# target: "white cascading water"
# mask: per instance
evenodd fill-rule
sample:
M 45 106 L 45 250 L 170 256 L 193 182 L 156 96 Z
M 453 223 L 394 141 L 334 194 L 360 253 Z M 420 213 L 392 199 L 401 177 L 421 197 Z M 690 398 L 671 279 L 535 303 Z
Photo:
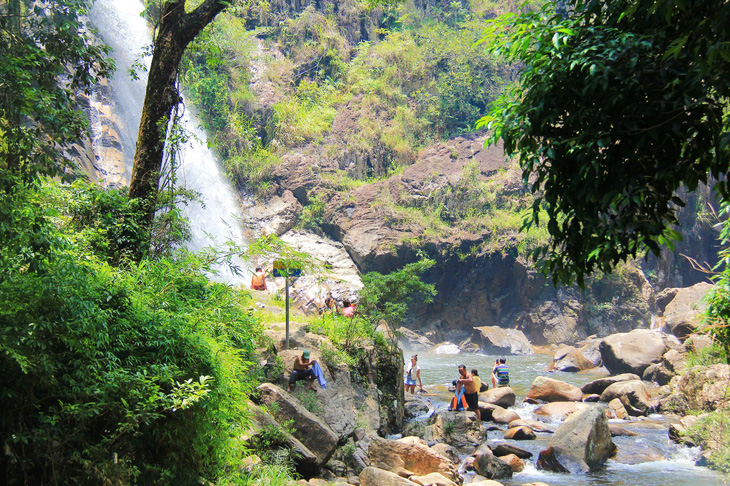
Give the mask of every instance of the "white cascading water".
M 128 185 L 130 176 L 144 97 L 147 73 L 139 69 L 135 70 L 139 79 L 135 80 L 129 74 L 152 41 L 147 23 L 141 16 L 143 5 L 140 0 L 96 0 L 90 13 L 91 20 L 106 44 L 113 49 L 111 56 L 116 61 L 116 71 L 113 79 L 109 80 L 109 94 L 114 100 L 114 111 L 118 122 L 122 148 L 127 168 L 125 176 Z M 221 172 L 213 152 L 207 147 L 206 136 L 187 106 L 181 123 L 192 136 L 182 151 L 178 176 L 178 183 L 201 194 L 203 204 L 195 202 L 189 204 L 182 210 L 191 223 L 192 239 L 187 246 L 190 251 L 197 251 L 208 246 L 221 247 L 229 240 L 244 248 L 247 244 L 241 225 L 241 211 L 238 196 Z M 243 279 L 221 269 L 220 275 L 213 278 L 230 283 L 242 283 Z M 102 136 L 97 122 L 92 131 L 98 140 Z M 249 265 L 239 260 L 234 263 L 246 271 Z M 149 56 L 141 62 L 149 67 Z

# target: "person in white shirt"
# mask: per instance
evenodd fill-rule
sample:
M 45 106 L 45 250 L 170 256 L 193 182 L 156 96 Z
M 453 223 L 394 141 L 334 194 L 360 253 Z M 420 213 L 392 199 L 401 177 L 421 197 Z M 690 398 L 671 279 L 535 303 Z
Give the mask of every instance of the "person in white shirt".
M 416 380 L 418 380 L 419 388 L 420 390 L 424 390 L 423 389 L 420 373 L 421 370 L 417 363 L 418 355 L 413 355 L 410 360 L 410 364 L 408 368 L 407 368 L 405 384 L 405 391 L 414 394 L 416 385 Z

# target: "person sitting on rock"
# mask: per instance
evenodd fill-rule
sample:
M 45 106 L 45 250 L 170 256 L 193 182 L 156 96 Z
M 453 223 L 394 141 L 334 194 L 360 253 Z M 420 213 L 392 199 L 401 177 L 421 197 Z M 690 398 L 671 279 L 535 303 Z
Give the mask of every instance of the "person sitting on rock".
M 464 396 L 466 400 L 469 411 L 475 411 L 477 418 L 477 427 L 481 428 L 481 416 L 478 404 L 478 392 L 477 385 L 473 378 L 473 376 L 467 370 L 463 364 L 458 367 L 460 378 L 456 381 L 457 393 L 463 386 L 464 390 Z
M 315 360 L 310 360 L 310 350 L 304 350 L 301 356 L 296 356 L 294 361 L 293 370 L 290 376 L 287 389 L 287 392 L 291 392 L 292 386 L 294 388 L 296 381 L 307 379 L 310 383 L 308 387 L 310 390 L 317 391 L 314 384 L 315 375 L 313 371 L 310 367 L 312 367 L 318 362 Z
M 475 388 L 476 388 L 478 393 L 484 392 L 488 390 L 488 385 L 485 383 L 481 382 L 481 380 L 478 374 L 478 370 L 476 369 L 472 369 L 471 372 L 473 379 L 474 380 L 476 384 Z
M 509 371 L 506 362 L 506 358 L 500 358 L 494 361 L 496 366 L 493 369 L 491 378 L 492 378 L 493 387 L 505 387 L 509 386 Z
M 265 282 L 266 275 L 261 267 L 257 267 L 251 281 L 251 289 L 256 290 L 267 290 L 266 281 Z

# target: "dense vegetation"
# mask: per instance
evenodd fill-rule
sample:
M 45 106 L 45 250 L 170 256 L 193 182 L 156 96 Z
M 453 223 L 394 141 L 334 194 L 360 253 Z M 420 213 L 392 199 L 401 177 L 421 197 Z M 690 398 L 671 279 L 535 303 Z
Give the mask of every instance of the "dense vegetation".
M 1 428 L 6 452 L 2 456 L 5 484 L 50 484 L 73 479 L 82 483 L 114 478 L 127 482 L 192 484 L 201 475 L 215 478 L 243 453 L 236 436 L 249 424 L 241 403 L 256 382 L 251 370 L 253 353 L 261 328 L 249 314 L 247 297 L 225 286 L 209 282 L 203 274 L 209 261 L 182 253 L 173 258 L 111 266 L 119 226 L 124 226 L 124 206 L 108 204 L 99 212 L 100 202 L 110 196 L 81 182 L 63 186 L 48 180 L 37 187 L 23 188 L 23 205 L 13 207 L 9 218 L 21 230 L 16 238 L 5 240 L 0 253 L 0 359 L 4 373 L 0 393 L 2 408 Z M 86 224 L 78 230 L 76 220 L 82 214 L 91 219 L 105 218 L 109 226 Z M 59 212 L 48 208 L 68 208 Z
M 506 153 L 519 156 L 524 178 L 538 195 L 528 225 L 546 224 L 551 240 L 533 253 L 546 274 L 551 274 L 555 281 L 583 283 L 583 278 L 595 270 L 608 272 L 618 263 L 650 251 L 658 256 L 661 245 L 669 248 L 682 237 L 678 231 L 677 207 L 686 204 L 676 193 L 683 185 L 694 191 L 700 183 L 711 183 L 722 198 L 727 199 L 726 174 L 729 168 L 728 119 L 728 50 L 730 6 L 724 1 L 622 1 L 610 2 L 576 0 L 565 2 L 546 2 L 540 10 L 505 17 L 492 25 L 491 50 L 522 66 L 519 83 L 499 100 L 491 114 L 480 122 L 494 130 L 494 139 L 503 139 Z
M 347 157 L 346 149 L 373 156 L 367 174 L 340 173 L 335 177 L 382 178 L 398 168 L 413 162 L 419 149 L 434 140 L 474 131 L 474 123 L 484 113 L 503 85 L 507 72 L 475 44 L 484 28 L 480 17 L 499 7 L 488 3 L 477 9 L 456 2 L 427 17 L 423 11 L 402 6 L 379 7 L 377 12 L 365 12 L 362 5 L 349 5 L 361 14 L 380 18 L 380 30 L 357 44 L 338 22 L 338 14 L 331 9 L 322 11 L 310 6 L 292 18 L 282 18 L 262 5 L 236 10 L 210 28 L 191 51 L 183 79 L 194 101 L 201 107 L 207 128 L 214 134 L 214 143 L 234 181 L 262 194 L 268 190 L 275 162 L 288 149 L 326 142 L 330 147 L 327 157 L 335 160 Z M 336 115 L 351 115 L 355 126 L 334 136 L 331 131 Z M 255 89 L 265 83 L 270 91 L 265 101 Z M 259 26 L 251 32 L 245 29 L 253 23 Z M 253 72 L 247 63 L 253 62 Z

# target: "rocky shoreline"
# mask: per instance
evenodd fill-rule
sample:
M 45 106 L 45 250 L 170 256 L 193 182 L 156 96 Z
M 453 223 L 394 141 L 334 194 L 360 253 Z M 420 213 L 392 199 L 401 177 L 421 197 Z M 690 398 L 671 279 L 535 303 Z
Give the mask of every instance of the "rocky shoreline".
M 403 394 L 401 379 L 402 353 L 395 357 L 390 395 L 385 396 L 378 386 L 379 365 L 376 347 L 369 348 L 366 359 L 353 368 L 347 366 L 327 367 L 325 374 L 331 386 L 316 393 L 317 410 L 307 410 L 303 404 L 313 400 L 302 387 L 291 394 L 284 391 L 285 374 L 281 372 L 259 389 L 256 428 L 247 439 L 252 443 L 273 424 L 295 424 L 285 435 L 286 446 L 298 453 L 297 470 L 304 478 L 298 484 L 422 485 L 460 485 L 495 486 L 531 464 L 539 470 L 561 473 L 585 473 L 600 470 L 610 458 L 622 461 L 637 460 L 612 439 L 641 435 L 641 427 L 658 428 L 673 441 L 684 442 L 683 432 L 698 418 L 689 411 L 711 411 L 729 407 L 730 365 L 687 367 L 687 352 L 708 344 L 701 336 L 677 336 L 655 329 L 637 329 L 600 338 L 595 337 L 573 346 L 553 346 L 551 370 L 573 372 L 600 367 L 606 374 L 580 387 L 545 376 L 536 376 L 521 404 L 510 387 L 491 389 L 479 395 L 480 423 L 473 411 L 450 411 L 427 396 Z M 463 353 L 531 354 L 535 351 L 525 336 L 518 331 L 482 325 L 458 344 Z M 318 359 L 326 347 L 326 338 L 308 332 L 304 325 L 294 333 L 291 350 L 283 350 L 280 332 L 272 336 L 273 344 L 266 366 L 276 362 L 287 364 L 302 348 L 311 348 Z M 431 349 L 445 343 L 435 344 L 425 335 L 404 329 L 402 341 L 408 348 Z M 516 446 L 515 441 L 533 441 L 542 437 L 548 444 L 538 452 Z M 700 462 L 705 460 L 710 451 L 704 450 Z M 519 415 L 529 409 L 529 416 Z

